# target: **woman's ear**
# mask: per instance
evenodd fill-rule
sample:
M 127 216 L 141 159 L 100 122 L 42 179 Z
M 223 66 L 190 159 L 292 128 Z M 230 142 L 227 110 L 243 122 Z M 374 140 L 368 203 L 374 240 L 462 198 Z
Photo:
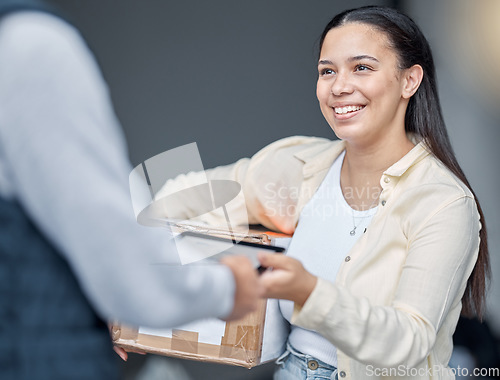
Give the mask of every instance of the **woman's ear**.
M 419 87 L 424 75 L 423 70 L 421 66 L 417 64 L 405 70 L 403 77 L 403 82 L 402 97 L 406 99 L 410 98 L 416 92 Z

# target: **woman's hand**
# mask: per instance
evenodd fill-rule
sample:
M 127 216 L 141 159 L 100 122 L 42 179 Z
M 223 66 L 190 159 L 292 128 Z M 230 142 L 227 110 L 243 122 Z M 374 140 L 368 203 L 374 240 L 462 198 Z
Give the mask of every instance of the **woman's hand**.
M 273 298 L 284 299 L 294 301 L 298 306 L 303 306 L 316 285 L 317 281 L 317 277 L 308 272 L 298 260 L 281 254 L 269 254 L 259 253 L 259 260 L 261 265 L 268 268 L 272 268 L 272 270 L 267 270 L 261 275 L 259 280 L 264 289 L 264 297 L 269 298 Z

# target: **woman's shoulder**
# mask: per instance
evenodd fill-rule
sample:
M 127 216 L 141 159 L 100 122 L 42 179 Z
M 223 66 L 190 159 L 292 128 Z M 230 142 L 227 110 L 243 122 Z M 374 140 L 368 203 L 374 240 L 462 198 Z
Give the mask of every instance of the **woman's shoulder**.
M 400 179 L 394 189 L 395 195 L 393 199 L 390 195 L 386 203 L 393 202 L 393 215 L 399 215 L 405 235 L 412 239 L 427 226 L 435 225 L 437 229 L 444 219 L 457 224 L 455 228 L 466 231 L 479 223 L 479 216 L 474 196 L 470 189 L 437 158 L 430 153 L 412 166 Z
M 454 197 L 458 198 L 465 197 L 474 198 L 473 194 L 467 185 L 459 178 L 445 165 L 437 158 L 430 153 L 422 163 L 422 173 L 425 174 L 422 182 L 432 186 L 440 190 L 445 197 Z
M 446 199 L 450 198 L 473 197 L 473 194 L 464 182 L 459 179 L 448 167 L 439 160 L 423 142 L 419 142 L 415 147 L 396 163 L 383 173 L 396 179 L 400 187 L 404 187 L 405 192 L 412 191 L 420 192 L 431 191 L 437 197 Z

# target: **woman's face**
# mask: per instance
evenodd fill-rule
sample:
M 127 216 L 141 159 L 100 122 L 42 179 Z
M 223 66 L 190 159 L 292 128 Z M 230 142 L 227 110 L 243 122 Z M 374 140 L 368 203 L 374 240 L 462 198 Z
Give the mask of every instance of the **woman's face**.
M 319 75 L 317 85 L 317 95 L 322 113 L 337 137 L 355 145 L 365 146 L 386 141 L 388 137 L 405 138 L 404 127 L 404 117 L 408 100 L 402 97 L 404 83 L 403 76 L 397 66 L 397 55 L 390 47 L 386 36 L 369 25 L 358 23 L 351 23 L 330 30 L 325 37 L 321 51 L 318 66 Z

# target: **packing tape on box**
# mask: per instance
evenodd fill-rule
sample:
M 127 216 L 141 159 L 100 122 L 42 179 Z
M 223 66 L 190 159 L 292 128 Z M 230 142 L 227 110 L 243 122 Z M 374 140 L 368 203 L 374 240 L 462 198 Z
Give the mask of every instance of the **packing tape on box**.
M 236 365 L 251 368 L 260 363 L 263 333 L 263 321 L 266 303 L 262 301 L 259 309 L 242 320 L 227 322 L 225 326 L 225 331 L 220 345 L 210 344 L 199 342 L 199 337 L 197 332 L 176 329 L 172 329 L 172 338 L 143 334 L 139 333 L 139 329 L 123 326 L 112 326 L 112 336 L 114 343 L 128 351 L 137 351 L 194 360 Z
M 198 334 L 194 332 L 179 330 L 174 330 L 172 338 L 161 337 L 139 334 L 135 329 L 135 337 L 129 336 L 130 340 L 119 337 L 114 343 L 128 351 L 138 351 L 202 361 L 207 361 L 238 365 L 250 368 L 257 364 L 260 354 L 260 344 L 259 339 L 254 338 L 261 336 L 261 330 L 259 326 L 238 326 L 236 337 L 237 341 L 231 342 L 227 341 L 223 342 L 220 346 L 197 342 Z M 121 327 L 121 331 L 127 333 L 127 335 L 134 335 L 126 328 Z

